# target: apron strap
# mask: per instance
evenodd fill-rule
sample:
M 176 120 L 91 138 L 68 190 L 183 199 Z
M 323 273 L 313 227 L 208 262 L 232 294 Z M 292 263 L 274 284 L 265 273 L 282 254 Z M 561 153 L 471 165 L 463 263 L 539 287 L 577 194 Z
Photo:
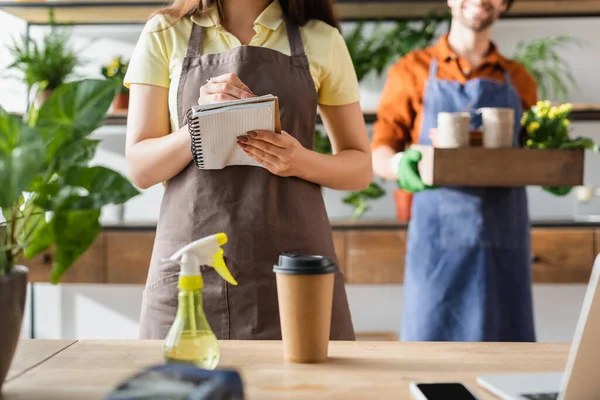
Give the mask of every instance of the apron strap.
M 512 84 L 512 80 L 509 73 L 506 69 L 502 69 L 504 70 L 505 83 L 508 85 L 513 86 Z
M 429 73 L 429 79 L 431 80 L 435 80 L 437 79 L 438 69 L 438 63 L 436 58 L 434 57 L 433 57 L 430 64 Z
M 286 17 L 285 21 L 291 54 L 291 56 L 303 56 L 305 55 L 303 42 L 302 39 L 299 27 L 287 18 Z
M 204 33 L 205 29 L 201 26 L 194 22 L 192 22 L 192 30 L 189 39 L 186 55 L 186 57 L 198 57 L 202 54 L 202 50 L 204 37 Z

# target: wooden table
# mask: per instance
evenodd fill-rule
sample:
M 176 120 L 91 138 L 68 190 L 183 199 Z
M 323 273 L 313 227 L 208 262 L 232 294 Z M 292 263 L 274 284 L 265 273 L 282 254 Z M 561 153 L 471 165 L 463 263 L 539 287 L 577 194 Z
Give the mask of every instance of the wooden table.
M 18 345 L 16 352 L 6 378 L 6 382 L 14 379 L 31 369 L 46 361 L 58 353 L 77 341 L 71 340 L 48 340 L 40 339 L 38 340 L 21 340 Z
M 411 399 L 408 386 L 411 381 L 431 382 L 436 381 L 467 383 L 481 399 L 495 399 L 490 394 L 476 385 L 475 378 L 482 373 L 549 372 L 564 370 L 570 344 L 411 343 L 391 342 L 333 342 L 330 347 L 330 359 L 328 363 L 315 365 L 286 364 L 282 362 L 282 347 L 280 342 L 222 341 L 221 368 L 234 368 L 240 370 L 244 382 L 247 399 Z M 162 362 L 160 341 L 109 341 L 82 340 L 66 347 L 54 355 L 7 382 L 3 390 L 4 399 L 101 399 L 117 384 L 144 367 Z M 25 361 L 33 348 L 45 348 L 48 355 L 65 344 L 61 342 L 22 340 L 15 362 L 18 368 L 30 363 Z

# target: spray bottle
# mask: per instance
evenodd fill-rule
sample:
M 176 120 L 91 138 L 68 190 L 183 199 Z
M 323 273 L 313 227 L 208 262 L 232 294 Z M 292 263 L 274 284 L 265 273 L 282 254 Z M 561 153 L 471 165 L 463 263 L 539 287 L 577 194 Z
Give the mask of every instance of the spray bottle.
M 200 265 L 212 266 L 222 278 L 234 285 L 238 285 L 224 263 L 222 246 L 227 242 L 227 237 L 223 232 L 197 240 L 183 247 L 164 262 L 177 262 L 180 266 L 178 304 L 177 314 L 164 342 L 163 348 L 165 361 L 169 363 L 181 363 L 194 365 L 204 369 L 214 369 L 218 364 L 220 356 L 220 349 L 217 339 L 208 322 L 203 309 L 202 297 L 203 279 L 200 272 Z

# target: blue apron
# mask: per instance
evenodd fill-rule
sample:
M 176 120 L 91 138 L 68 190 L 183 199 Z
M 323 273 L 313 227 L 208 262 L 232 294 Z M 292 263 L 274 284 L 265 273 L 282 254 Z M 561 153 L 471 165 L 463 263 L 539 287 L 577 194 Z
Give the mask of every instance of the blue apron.
M 444 187 L 414 194 L 408 233 L 401 339 L 405 341 L 535 341 L 531 287 L 530 225 L 525 188 L 483 188 Z M 433 59 L 424 95 L 422 130 L 419 143 L 430 145 L 429 129 L 437 126 L 437 113 L 463 111 L 473 100 L 473 109 L 484 107 L 509 107 L 515 109 L 515 124 L 514 145 L 518 146 L 518 137 L 523 110 L 519 96 L 512 84 L 509 74 L 505 72 L 505 83 L 489 79 L 472 79 L 463 84 L 459 82 L 437 79 L 437 61 Z M 471 129 L 478 129 L 481 124 L 481 117 L 473 113 Z

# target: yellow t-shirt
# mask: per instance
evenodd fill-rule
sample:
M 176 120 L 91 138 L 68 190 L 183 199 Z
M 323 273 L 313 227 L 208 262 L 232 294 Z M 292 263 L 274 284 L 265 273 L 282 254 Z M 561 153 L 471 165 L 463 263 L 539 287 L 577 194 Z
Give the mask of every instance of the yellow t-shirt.
M 127 87 L 136 83 L 154 85 L 169 88 L 169 109 L 172 129 L 176 131 L 179 127 L 177 119 L 177 92 L 182 63 L 185 56 L 193 22 L 205 27 L 203 54 L 219 53 L 240 46 L 241 42 L 220 25 L 217 8 L 213 8 L 202 17 L 185 18 L 172 25 L 166 16 L 156 15 L 147 22 L 133 52 L 124 82 Z M 359 101 L 359 89 L 355 71 L 343 37 L 337 29 L 319 20 L 312 20 L 300 29 L 306 54 L 309 61 L 310 71 L 318 96 L 318 103 L 324 105 L 344 105 Z M 282 10 L 278 0 L 274 0 L 259 16 L 254 23 L 255 35 L 250 42 L 249 46 L 262 46 L 290 55 L 290 49 Z

